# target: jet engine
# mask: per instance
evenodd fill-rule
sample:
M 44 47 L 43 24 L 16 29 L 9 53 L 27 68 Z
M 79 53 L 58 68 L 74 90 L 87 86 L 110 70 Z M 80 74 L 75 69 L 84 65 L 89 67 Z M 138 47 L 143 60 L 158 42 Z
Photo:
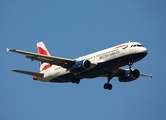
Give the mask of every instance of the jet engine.
M 72 65 L 71 70 L 70 68 L 71 72 L 78 73 L 83 72 L 90 69 L 91 67 L 91 62 L 88 60 L 81 60 L 83 61 L 79 61 Z
M 132 71 L 127 70 L 121 73 L 121 74 L 118 78 L 120 82 L 129 82 L 137 79 L 138 77 L 139 79 L 140 74 L 139 70 L 135 69 L 131 70 Z

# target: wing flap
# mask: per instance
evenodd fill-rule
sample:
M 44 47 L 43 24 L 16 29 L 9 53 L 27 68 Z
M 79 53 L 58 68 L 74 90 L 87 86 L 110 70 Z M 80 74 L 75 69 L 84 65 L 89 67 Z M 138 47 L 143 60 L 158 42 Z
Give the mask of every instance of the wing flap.
M 43 77 L 44 74 L 43 73 L 35 72 L 28 71 L 20 70 L 13 70 L 11 71 L 16 72 L 29 75 L 34 76 Z

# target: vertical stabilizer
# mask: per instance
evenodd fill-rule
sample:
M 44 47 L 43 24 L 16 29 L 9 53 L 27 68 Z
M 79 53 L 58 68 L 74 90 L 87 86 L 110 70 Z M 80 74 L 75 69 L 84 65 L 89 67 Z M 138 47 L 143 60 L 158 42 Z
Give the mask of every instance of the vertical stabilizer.
M 37 44 L 37 48 L 38 54 L 40 54 L 50 56 L 50 55 L 46 47 L 43 42 L 38 42 Z
M 37 48 L 38 54 L 49 56 L 50 56 L 50 54 L 43 42 L 38 42 L 37 44 Z M 51 65 L 49 63 L 45 63 L 44 61 L 44 63 L 40 62 L 40 71 L 46 70 L 46 69 L 50 68 Z

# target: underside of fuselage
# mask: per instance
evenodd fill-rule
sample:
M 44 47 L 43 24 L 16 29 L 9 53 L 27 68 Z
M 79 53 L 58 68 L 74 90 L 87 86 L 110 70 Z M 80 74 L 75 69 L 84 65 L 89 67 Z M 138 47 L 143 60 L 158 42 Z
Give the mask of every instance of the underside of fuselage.
M 61 76 L 54 78 L 49 82 L 58 82 L 60 83 L 69 82 L 73 81 L 71 80 L 76 77 L 80 79 L 87 78 L 93 78 L 108 74 L 109 73 L 110 73 L 118 69 L 118 68 L 129 64 L 129 62 L 132 63 L 134 63 L 140 60 L 146 56 L 148 54 L 145 52 L 141 52 L 143 53 L 138 53 L 127 55 L 123 55 L 125 56 L 120 57 L 104 62 L 98 63 L 98 65 L 94 68 L 82 73 L 78 74 L 71 73 L 65 74 Z

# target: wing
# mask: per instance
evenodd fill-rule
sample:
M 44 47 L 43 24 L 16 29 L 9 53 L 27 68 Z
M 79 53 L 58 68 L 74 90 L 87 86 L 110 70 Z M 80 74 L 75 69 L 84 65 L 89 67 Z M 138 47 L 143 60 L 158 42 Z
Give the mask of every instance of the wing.
M 52 56 L 47 56 L 35 53 L 25 51 L 14 49 L 8 49 L 7 47 L 7 52 L 9 52 L 9 51 L 25 55 L 27 56 L 25 57 L 31 59 L 32 62 L 34 60 L 39 61 L 49 63 L 52 65 L 56 65 L 61 66 L 65 68 L 69 68 L 71 65 L 75 63 L 75 60 L 73 59 L 64 58 Z
M 119 68 L 113 71 L 111 71 L 110 76 L 111 78 L 116 77 L 118 77 L 122 72 L 123 74 L 126 70 L 130 70 L 129 69 Z M 147 77 L 151 79 L 151 78 L 154 76 L 150 74 L 140 73 L 140 76 L 143 77 Z M 102 75 L 104 76 L 100 76 L 103 77 L 107 77 L 109 75 Z
M 146 77 L 151 78 L 153 77 L 153 75 L 142 73 L 140 73 L 141 78 L 142 77 Z M 127 70 L 130 70 L 128 69 L 120 68 L 116 71 L 119 73 L 123 72 Z
M 140 73 L 140 76 L 145 77 L 149 77 L 150 79 L 154 76 L 149 74 Z

